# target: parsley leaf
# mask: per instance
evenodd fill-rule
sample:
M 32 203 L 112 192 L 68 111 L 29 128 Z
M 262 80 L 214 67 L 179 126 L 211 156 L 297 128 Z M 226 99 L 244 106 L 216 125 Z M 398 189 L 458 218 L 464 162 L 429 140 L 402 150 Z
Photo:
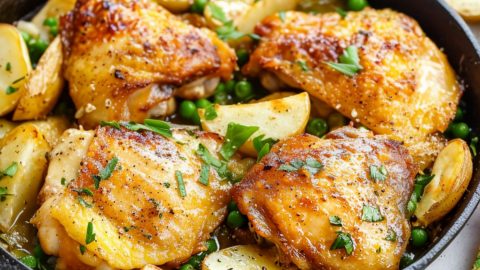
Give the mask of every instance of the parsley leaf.
M 302 60 L 298 60 L 296 63 L 299 65 L 303 72 L 304 71 L 306 72 L 310 70 L 309 69 L 307 62 L 306 64 L 306 61 Z
M 334 226 L 340 226 L 340 227 L 342 226 L 342 222 L 340 218 L 341 217 L 335 216 L 330 216 L 329 219 L 330 224 Z
M 470 146 L 469 144 L 471 150 L 474 157 L 477 155 L 477 146 L 479 139 L 478 137 L 475 137 L 471 139 L 470 144 Z
M 200 175 L 199 182 L 206 186 L 210 185 L 209 184 L 209 176 L 210 166 L 207 164 L 203 164 L 202 162 Z
M 347 15 L 348 14 L 347 11 L 343 10 L 345 9 L 339 8 L 337 8 L 335 9 L 338 14 L 343 18 L 345 18 Z
M 12 87 L 13 86 L 8 86 L 5 92 L 6 92 L 7 96 L 8 95 L 12 94 L 18 91 L 18 88 Z
M 372 165 L 369 167 L 370 171 L 370 176 L 373 180 L 378 181 L 385 181 L 387 178 L 388 173 L 386 168 L 382 163 L 382 165 L 378 167 L 379 166 Z
M 13 194 L 9 194 L 8 191 L 7 187 L 0 187 L 0 201 L 5 201 L 7 196 L 13 196 Z
M 259 162 L 264 156 L 270 152 L 270 145 L 268 144 L 264 144 L 262 148 L 261 148 L 259 152 L 258 150 L 257 162 Z
M 116 129 L 121 129 L 120 124 L 118 122 L 112 121 L 101 121 L 100 124 L 103 127 L 108 126 L 112 127 Z
M 331 62 L 326 62 L 327 65 L 336 70 L 346 75 L 351 77 L 358 73 L 363 67 L 359 64 L 359 60 L 358 51 L 357 47 L 356 47 L 352 45 L 352 46 L 347 47 L 344 52 L 339 58 L 339 63 Z
M 214 167 L 220 177 L 224 179 L 230 178 L 230 173 L 228 170 L 226 162 L 221 161 L 214 157 L 203 144 L 199 144 L 196 154 L 202 159 L 202 161 L 211 166 Z
M 348 256 L 349 255 L 354 251 L 354 242 L 352 239 L 350 234 L 339 231 L 337 231 L 337 237 L 333 243 L 330 248 L 330 250 L 334 250 L 344 248 Z
M 143 130 L 152 131 L 152 132 L 157 133 L 165 137 L 170 138 L 172 137 L 172 134 L 170 125 L 166 122 L 161 120 L 151 119 L 145 119 L 143 124 L 141 124 L 133 122 L 125 122 L 121 123 L 121 125 L 130 130 L 135 131 Z
M 286 18 L 286 12 L 284 11 L 282 11 L 278 13 L 278 15 L 281 21 L 284 22 L 285 22 Z
M 31 255 L 27 255 L 21 258 L 20 257 L 20 261 L 27 266 L 33 269 L 35 269 L 37 266 L 37 258 Z
M 363 205 L 361 218 L 363 221 L 372 222 L 378 222 L 383 220 L 384 219 L 380 212 L 380 210 L 376 207 L 365 205 Z
M 91 208 L 94 206 L 83 199 L 83 198 L 79 196 L 78 198 L 77 196 L 77 199 L 80 204 L 81 205 L 86 208 Z
M 66 184 L 66 180 L 63 176 L 61 179 L 61 185 L 65 186 Z
M 436 175 L 422 174 L 418 174 L 416 177 L 414 186 L 414 190 L 412 194 L 410 200 L 414 202 L 419 202 L 424 192 L 425 187 L 435 176 Z
M 259 127 L 253 126 L 245 126 L 235 123 L 229 123 L 227 129 L 225 140 L 220 150 L 220 154 L 225 160 L 229 160 L 236 152 L 240 146 L 242 146 L 257 130 L 258 132 Z
M 182 198 L 186 197 L 187 193 L 186 194 L 186 189 L 184 183 L 183 177 L 181 172 L 177 170 L 176 172 L 175 170 L 175 175 L 177 180 L 179 193 Z
M 217 5 L 213 2 L 209 2 L 207 7 L 211 13 L 212 17 L 217 20 L 224 24 L 228 22 L 229 21 L 225 13 L 222 8 Z
M 100 170 L 98 175 L 96 175 L 92 176 L 94 181 L 95 189 L 98 189 L 101 180 L 105 180 L 109 178 L 115 169 L 116 166 L 118 162 L 118 158 L 114 156 L 111 160 L 109 160 L 105 167 L 101 170 Z
M 235 26 L 233 21 L 229 21 L 220 27 L 215 30 L 220 39 L 225 40 L 236 40 L 245 36 L 246 35 L 238 31 L 237 30 Z
M 387 237 L 386 235 L 385 240 L 389 241 L 394 242 L 397 240 L 397 235 L 395 231 L 390 228 L 389 228 L 387 232 Z
M 290 172 L 298 171 L 305 163 L 302 161 L 298 159 L 294 159 L 288 164 L 281 164 L 283 165 L 279 166 L 279 170 L 283 171 Z
M 315 159 L 311 157 L 307 157 L 307 158 L 305 162 L 301 160 L 297 159 L 293 159 L 289 164 L 283 164 L 279 166 L 279 170 L 288 172 L 292 172 L 297 171 L 302 168 L 306 169 L 311 175 L 313 175 L 317 173 L 323 168 L 323 164 L 322 164 Z
M 323 164 L 322 164 L 318 161 L 315 159 L 311 157 L 307 157 L 306 162 L 304 166 L 310 173 L 311 175 L 315 175 L 317 173 L 323 168 Z
M 80 195 L 84 194 L 88 196 L 93 196 L 93 192 L 89 189 L 87 188 L 84 188 L 80 189 L 73 189 L 71 190 L 79 194 Z
M 212 120 L 216 118 L 218 116 L 216 111 L 214 105 L 211 105 L 206 108 L 205 109 L 204 116 L 206 120 Z
M 16 174 L 18 167 L 18 163 L 16 162 L 12 162 L 8 167 L 1 172 L 0 173 L 0 177 L 7 176 L 12 177 Z
M 79 248 L 81 254 L 83 255 L 86 251 L 86 247 L 82 245 L 80 245 Z
M 95 241 L 96 234 L 94 232 L 93 224 L 92 222 L 88 222 L 86 235 L 85 240 L 85 242 L 87 245 Z
M 7 61 L 5 70 L 9 72 L 10 72 L 12 67 L 10 62 L 8 62 Z
M 258 153 L 257 162 L 261 160 L 265 155 L 269 153 L 271 148 L 271 147 L 278 141 L 271 138 L 262 139 L 266 136 L 265 135 L 261 135 L 256 137 L 253 139 L 253 145 L 257 152 Z

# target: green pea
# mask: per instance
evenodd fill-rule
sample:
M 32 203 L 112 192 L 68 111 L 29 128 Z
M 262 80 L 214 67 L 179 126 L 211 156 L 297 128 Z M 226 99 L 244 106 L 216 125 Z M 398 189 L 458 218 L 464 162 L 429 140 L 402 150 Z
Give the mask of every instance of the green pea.
M 453 137 L 458 138 L 465 139 L 468 137 L 470 130 L 469 132 L 469 127 L 466 123 L 462 122 L 457 122 L 459 123 L 455 123 L 451 124 L 451 132 L 453 136 Z
M 195 267 L 189 264 L 185 264 L 183 265 L 178 269 L 181 270 L 195 270 Z
M 462 121 L 464 117 L 465 113 L 463 109 L 459 107 L 458 106 L 454 120 L 456 122 Z
M 26 32 L 22 31 L 20 31 L 22 37 L 24 41 L 28 44 L 31 38 L 32 38 L 31 35 Z
M 52 17 L 50 17 L 46 18 L 43 22 L 43 25 L 46 26 L 50 27 L 57 26 L 58 26 L 58 22 L 56 18 Z
M 58 26 L 54 26 L 50 27 L 49 33 L 53 36 L 54 36 L 54 37 L 58 35 Z
M 235 89 L 236 81 L 234 80 L 230 80 L 225 83 L 225 89 L 227 93 L 232 93 Z
M 187 100 L 185 100 L 181 102 L 180 107 L 180 115 L 185 119 L 192 119 L 197 109 L 197 107 L 194 102 Z
M 47 42 L 40 39 L 31 38 L 28 41 L 27 45 L 29 50 L 29 54 L 32 62 L 37 63 L 40 58 L 47 48 L 48 47 L 48 43 Z
M 214 103 L 215 103 L 223 105 L 228 103 L 228 94 L 226 92 L 222 91 L 214 94 Z
M 206 108 L 212 105 L 211 102 L 206 99 L 202 98 L 203 99 L 198 99 L 195 103 L 198 109 L 199 108 Z
M 208 239 L 206 243 L 207 249 L 207 253 L 210 253 L 208 254 L 218 251 L 219 248 L 218 247 L 217 243 L 215 239 L 209 239 L 209 241 Z
M 235 94 L 238 98 L 243 100 L 244 99 L 248 98 L 252 93 L 252 86 L 248 81 L 244 80 L 243 81 L 239 81 L 235 86 Z
M 203 14 L 205 8 L 208 2 L 208 0 L 194 0 L 192 5 L 191 7 L 191 11 L 195 13 Z
M 238 207 L 235 201 L 230 201 L 228 205 L 227 204 L 227 208 L 228 212 L 237 211 L 238 211 Z
M 237 59 L 237 63 L 240 67 L 244 65 L 248 62 L 249 58 L 249 52 L 245 49 L 242 48 L 236 51 Z
M 233 229 L 235 229 L 244 226 L 247 222 L 247 221 L 246 217 L 242 215 L 239 211 L 235 210 L 235 211 L 230 212 L 227 217 L 227 226 L 228 226 Z
M 328 126 L 330 129 L 331 130 L 346 125 L 347 121 L 347 120 L 342 114 L 335 112 L 329 115 L 327 120 Z
M 220 92 L 226 92 L 226 87 L 225 83 L 221 82 L 220 82 L 215 89 L 215 93 Z
M 310 120 L 307 126 L 307 133 L 314 135 L 318 137 L 322 137 L 328 130 L 328 126 L 326 121 L 320 118 L 315 118 Z
M 425 245 L 428 241 L 428 233 L 425 229 L 421 228 L 414 228 L 411 233 L 411 242 L 414 247 L 421 247 Z
M 194 124 L 197 125 L 201 125 L 201 123 L 199 115 L 197 110 L 195 110 L 195 112 L 193 114 L 191 119 Z
M 367 0 L 348 0 L 348 1 L 347 5 L 349 10 L 356 11 L 360 11 L 364 9 L 368 4 Z
M 205 258 L 206 254 L 205 252 L 201 252 L 197 254 L 192 256 L 188 261 L 187 264 L 191 265 L 195 269 L 199 269 L 204 258 Z

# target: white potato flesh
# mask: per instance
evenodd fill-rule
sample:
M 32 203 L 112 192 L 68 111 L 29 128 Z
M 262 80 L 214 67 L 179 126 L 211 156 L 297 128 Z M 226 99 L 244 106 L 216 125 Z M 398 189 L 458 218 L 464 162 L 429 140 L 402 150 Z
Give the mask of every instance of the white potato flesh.
M 64 84 L 64 80 L 62 74 L 63 55 L 60 37 L 57 37 L 49 46 L 40 59 L 36 69 L 29 73 L 22 88 L 23 94 L 19 101 L 13 116 L 13 120 L 17 121 L 22 120 L 34 120 L 46 117 L 46 116 L 54 107 L 62 91 Z
M 256 25 L 260 22 L 266 17 L 279 12 L 284 11 L 294 10 L 297 5 L 300 1 L 298 0 L 262 0 L 257 2 L 249 9 L 242 15 L 235 19 L 235 24 L 240 32 L 245 33 L 252 33 Z
M 5 115 L 13 110 L 22 94 L 19 88 L 23 85 L 24 80 L 21 80 L 31 71 L 31 64 L 27 47 L 19 31 L 14 26 L 7 24 L 0 24 L 0 42 L 1 46 L 0 53 L 0 116 Z M 8 93 L 7 88 L 12 87 L 19 90 Z
M 262 270 L 266 269 L 271 270 L 279 270 L 286 269 L 278 266 L 278 257 L 274 251 L 270 250 L 263 250 L 256 246 L 250 245 L 239 245 L 217 251 L 207 256 L 204 260 L 202 266 L 202 270 L 227 270 L 231 269 L 240 270 Z
M 167 9 L 175 13 L 183 12 L 188 10 L 190 7 L 193 1 L 187 0 L 155 0 L 155 2 L 156 2 Z
M 59 19 L 60 16 L 65 14 L 69 11 L 72 10 L 77 0 L 49 0 L 44 6 L 41 11 L 37 13 L 35 17 L 33 18 L 32 23 L 36 25 L 40 32 L 40 37 L 44 40 L 49 40 L 49 28 L 43 25 L 44 20 L 51 17 Z
M 51 147 L 54 147 L 57 143 L 60 137 L 65 130 L 70 127 L 71 124 L 67 117 L 63 116 L 52 116 L 42 120 L 28 122 L 33 124 L 40 130 Z
M 254 2 L 253 0 L 212 0 L 208 3 L 211 3 L 217 6 L 222 10 L 226 17 L 227 21 L 233 20 L 234 21 L 245 14 L 252 6 Z M 210 28 L 215 30 L 215 29 L 224 23 L 213 17 L 211 10 L 208 5 L 204 12 L 204 16 L 209 27 Z
M 472 176 L 472 157 L 468 146 L 462 139 L 456 139 L 449 142 L 447 146 L 440 152 L 435 161 L 432 171 L 434 177 L 430 183 L 426 186 L 422 197 L 416 208 L 415 215 L 417 218 L 417 225 L 427 226 L 433 222 L 438 220 L 445 216 L 457 203 L 460 200 L 468 185 Z
M 23 212 L 28 212 L 33 211 L 36 205 L 36 197 L 42 183 L 44 173 L 47 167 L 47 162 L 46 155 L 50 150 L 50 146 L 38 128 L 34 124 L 27 123 L 19 126 L 8 133 L 5 137 L 0 140 L 0 169 L 3 171 L 14 163 L 17 162 L 17 169 L 13 176 L 5 176 L 0 179 L 0 187 L 6 188 L 7 193 L 11 195 L 5 197 L 3 201 L 0 200 L 0 231 L 5 232 L 10 229 L 19 215 Z
M 205 109 L 199 109 L 202 128 L 207 131 L 218 133 L 224 136 L 227 131 L 228 123 L 235 123 L 247 126 L 256 126 L 260 129 L 254 134 L 250 138 L 239 150 L 250 156 L 256 156 L 257 154 L 252 142 L 254 138 L 260 135 L 265 135 L 265 138 L 280 139 L 303 133 L 307 124 L 310 114 L 310 102 L 309 95 L 303 91 L 303 93 L 278 99 L 255 103 L 230 105 L 214 105 L 217 115 L 216 119 L 210 120 L 206 120 L 204 115 Z
M 449 4 L 463 16 L 466 20 L 474 22 L 480 21 L 480 1 L 476 0 L 447 0 L 445 1 Z
M 0 139 L 4 137 L 7 133 L 17 126 L 17 124 L 11 121 L 4 119 L 0 119 Z

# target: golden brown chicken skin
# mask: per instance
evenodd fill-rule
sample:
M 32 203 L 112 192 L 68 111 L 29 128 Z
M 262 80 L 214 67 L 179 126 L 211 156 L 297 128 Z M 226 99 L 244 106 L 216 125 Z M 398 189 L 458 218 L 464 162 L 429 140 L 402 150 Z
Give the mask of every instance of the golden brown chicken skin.
M 301 269 L 397 269 L 410 235 L 410 226 L 406 216 L 406 205 L 413 187 L 413 182 L 417 168 L 407 150 L 397 142 L 381 137 L 376 137 L 370 132 L 347 127 L 336 130 L 324 139 L 305 134 L 285 139 L 274 146 L 271 152 L 250 170 L 241 183 L 233 188 L 233 197 L 242 213 L 246 214 L 257 234 L 273 242 L 283 254 Z M 335 249 L 331 249 L 340 233 L 345 237 L 350 237 L 352 246 L 349 251 L 341 245 Z M 386 170 L 386 178 L 371 175 L 372 165 L 382 171 Z
M 148 264 L 177 266 L 192 255 L 205 249 L 204 243 L 213 231 L 223 220 L 227 212 L 226 206 L 230 200 L 231 183 L 222 179 L 212 167 L 208 173 L 208 184 L 199 183 L 202 161 L 196 152 L 201 143 L 214 157 L 221 146 L 222 140 L 217 134 L 195 131 L 175 130 L 171 139 L 151 132 L 138 132 L 108 127 L 99 127 L 91 141 L 78 169 L 78 176 L 55 194 L 45 193 L 47 198 L 31 222 L 39 229 L 38 235 L 41 245 L 47 254 L 58 256 L 61 269 L 103 269 L 107 266 L 114 269 L 129 269 L 140 268 Z M 87 243 L 88 227 L 90 223 L 95 236 L 93 241 Z M 62 170 L 58 165 L 49 169 L 49 175 Z
M 152 1 L 144 0 L 78 0 L 73 11 L 62 18 L 61 23 L 62 40 L 65 53 L 65 68 L 64 75 L 69 83 L 71 96 L 77 108 L 77 117 L 82 125 L 93 128 L 100 120 L 128 120 L 139 121 L 152 116 L 162 116 L 174 111 L 172 96 L 174 93 L 179 96 L 192 99 L 211 95 L 220 78 L 229 79 L 236 65 L 236 54 L 210 30 L 192 27 Z
M 461 92 L 454 73 L 445 56 L 425 34 L 415 20 L 403 14 L 390 10 L 376 10 L 368 8 L 360 12 L 349 12 L 345 19 L 334 13 L 315 15 L 298 12 L 287 12 L 284 21 L 275 15 L 266 18 L 256 28 L 255 32 L 262 37 L 262 41 L 251 56 L 250 61 L 243 70 L 247 75 L 262 76 L 262 80 L 267 88 L 278 88 L 278 79 L 291 86 L 305 90 L 349 118 L 364 125 L 379 134 L 385 134 L 406 144 L 415 160 L 424 168 L 431 164 L 439 150 L 443 148 L 443 138 L 437 134 L 445 131 L 450 121 L 454 117 Z M 356 76 L 350 77 L 328 66 L 327 62 L 337 62 L 347 47 L 352 45 L 357 47 L 362 69 Z

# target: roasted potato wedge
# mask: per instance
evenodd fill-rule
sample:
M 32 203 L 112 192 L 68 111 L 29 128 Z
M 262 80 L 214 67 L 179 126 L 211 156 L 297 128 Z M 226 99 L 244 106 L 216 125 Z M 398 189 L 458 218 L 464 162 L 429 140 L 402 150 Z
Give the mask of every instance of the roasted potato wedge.
M 23 212 L 33 211 L 36 205 L 36 197 L 42 183 L 44 173 L 47 167 L 47 162 L 46 155 L 50 150 L 50 146 L 39 129 L 33 124 L 27 123 L 19 126 L 9 132 L 5 137 L 0 140 L 0 168 L 3 172 L 12 166 L 17 168 L 10 170 L 10 176 L 3 176 L 0 180 L 0 187 L 9 194 L 0 198 L 0 231 L 5 232 L 9 230 L 14 223 L 17 217 Z
M 63 116 L 52 116 L 44 120 L 34 121 L 28 122 L 33 124 L 40 130 L 51 147 L 54 147 L 58 142 L 61 136 L 66 129 L 70 127 L 71 124 L 67 117 Z
M 445 1 L 449 4 L 466 20 L 474 22 L 480 21 L 480 1 L 476 0 L 447 0 Z
M 440 219 L 448 213 L 457 203 L 460 200 L 468 185 L 472 176 L 472 157 L 468 146 L 462 139 L 456 139 L 449 142 L 445 148 L 440 152 L 435 162 L 431 173 L 435 175 L 431 182 L 425 187 L 423 196 L 417 206 L 415 213 L 417 220 L 417 225 L 426 226 Z
M 267 16 L 283 11 L 293 10 L 297 5 L 300 1 L 298 0 L 262 0 L 256 2 L 253 6 L 235 20 L 235 24 L 240 32 L 245 33 L 252 33 L 255 26 Z
M 254 134 L 250 138 L 240 149 L 241 152 L 251 156 L 256 156 L 257 154 L 252 142 L 254 137 L 265 134 L 265 138 L 281 139 L 298 134 L 303 133 L 307 124 L 310 114 L 310 100 L 308 94 L 304 92 L 300 94 L 279 99 L 255 103 L 231 105 L 214 105 L 218 116 L 212 120 L 205 120 L 205 109 L 199 109 L 199 113 L 202 127 L 205 131 L 215 132 L 222 135 L 226 134 L 228 124 L 232 122 L 248 126 L 256 126 L 260 129 Z
M 36 69 L 30 72 L 26 78 L 22 88 L 22 92 L 23 94 L 19 101 L 13 116 L 13 120 L 34 120 L 46 117 L 49 112 L 53 109 L 62 91 L 64 85 L 64 81 L 61 70 L 62 70 L 63 57 L 62 48 L 60 37 L 57 37 L 49 46 L 40 59 Z
M 69 11 L 75 6 L 76 0 L 49 0 L 44 6 L 41 11 L 36 14 L 32 21 L 38 28 L 40 31 L 40 37 L 44 40 L 49 40 L 50 35 L 49 34 L 49 29 L 43 25 L 44 20 L 51 17 L 58 18 L 62 15 L 66 14 Z
M 252 103 L 260 102 L 273 100 L 287 97 L 292 96 L 298 94 L 294 92 L 276 92 L 271 94 L 270 94 Z
M 17 124 L 11 121 L 4 119 L 0 119 L 0 139 L 4 137 L 7 133 L 17 126 Z
M 282 270 L 287 269 L 278 265 L 278 256 L 274 250 L 263 250 L 257 246 L 249 245 L 239 245 L 217 251 L 207 256 L 204 260 L 202 266 L 202 270 L 226 270 L 231 269 L 254 270 L 261 270 L 265 269 L 272 270 Z
M 19 31 L 14 26 L 6 24 L 0 24 L 0 42 L 1 46 L 0 53 L 0 117 L 12 111 L 15 107 L 22 94 L 21 87 L 25 80 L 23 79 L 31 71 L 31 65 L 28 50 Z
M 228 21 L 232 20 L 234 21 L 243 15 L 248 10 L 253 6 L 254 0 L 212 0 L 209 2 L 217 6 L 222 10 L 226 17 Z M 208 25 L 210 29 L 215 29 L 223 24 L 223 22 L 216 20 L 212 14 L 211 9 L 207 6 L 204 12 L 204 16 Z
M 172 12 L 177 13 L 187 11 L 190 7 L 193 1 L 187 0 L 155 0 L 157 3 L 164 7 Z

